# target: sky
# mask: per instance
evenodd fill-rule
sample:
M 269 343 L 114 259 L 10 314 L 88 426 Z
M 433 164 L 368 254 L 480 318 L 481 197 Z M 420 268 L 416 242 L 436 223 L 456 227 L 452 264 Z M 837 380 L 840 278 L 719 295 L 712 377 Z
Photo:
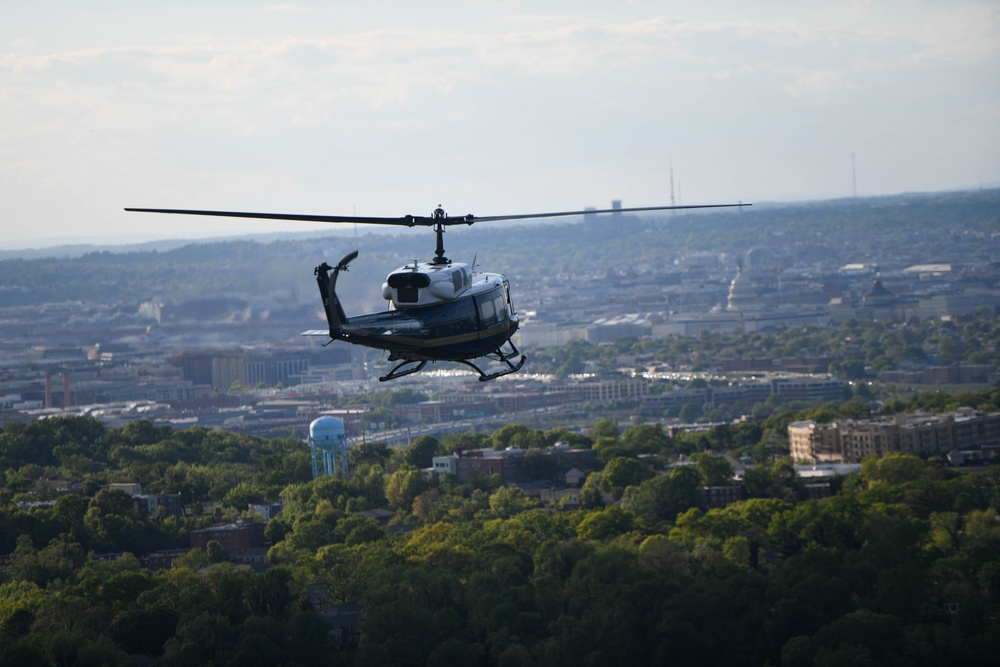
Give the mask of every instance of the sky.
M 215 1 L 4 0 L 0 13 L 0 248 L 316 229 L 317 225 L 125 213 L 124 206 L 375 216 L 426 215 L 440 203 L 450 214 L 498 215 L 608 207 L 617 198 L 626 206 L 807 200 L 1000 186 L 1000 2 L 968 0 L 800 1 L 517 0 Z

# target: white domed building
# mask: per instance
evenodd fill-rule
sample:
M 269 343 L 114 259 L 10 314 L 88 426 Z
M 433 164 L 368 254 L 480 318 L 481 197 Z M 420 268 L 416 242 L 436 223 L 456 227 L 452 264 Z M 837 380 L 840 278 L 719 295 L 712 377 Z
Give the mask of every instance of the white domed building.
M 736 275 L 732 281 L 729 288 L 727 304 L 727 310 L 740 312 L 760 310 L 760 303 L 752 281 L 748 273 L 744 273 L 742 261 L 740 261 Z

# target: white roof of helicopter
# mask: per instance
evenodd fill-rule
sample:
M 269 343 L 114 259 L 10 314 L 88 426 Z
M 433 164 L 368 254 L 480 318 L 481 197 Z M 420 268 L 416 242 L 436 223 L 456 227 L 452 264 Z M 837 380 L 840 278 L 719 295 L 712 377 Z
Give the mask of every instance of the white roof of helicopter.
M 382 293 L 385 299 L 391 301 L 395 308 L 408 308 L 428 306 L 447 302 L 464 295 L 480 292 L 501 284 L 504 279 L 502 275 L 490 273 L 474 273 L 471 265 L 463 263 L 436 264 L 414 260 L 414 262 L 392 271 L 383 284 Z

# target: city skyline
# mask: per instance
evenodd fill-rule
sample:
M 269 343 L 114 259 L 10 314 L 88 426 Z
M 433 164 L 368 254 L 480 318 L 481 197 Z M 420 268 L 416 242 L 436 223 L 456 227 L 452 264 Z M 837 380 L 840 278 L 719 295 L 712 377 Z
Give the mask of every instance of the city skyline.
M 220 3 L 135 7 L 113 2 L 74 3 L 49 1 L 6 8 L 0 35 L 0 128 L 0 197 L 6 203 L 0 247 L 315 230 L 316 226 L 126 214 L 125 205 L 378 216 L 425 215 L 440 202 L 449 212 L 494 215 L 582 208 L 620 199 L 628 206 L 683 204 L 804 200 L 995 186 L 1000 177 L 1000 47 L 994 38 L 1000 23 L 1000 6 L 983 2 L 895 2 L 809 7 L 783 2 L 755 8 L 736 3 L 543 3 L 438 2 L 430 4 Z

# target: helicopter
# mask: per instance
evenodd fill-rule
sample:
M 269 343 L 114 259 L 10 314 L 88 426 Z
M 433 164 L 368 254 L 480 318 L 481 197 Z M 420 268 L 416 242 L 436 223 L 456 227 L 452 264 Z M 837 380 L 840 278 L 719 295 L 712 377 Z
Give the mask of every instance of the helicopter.
M 317 222 L 433 227 L 436 235 L 435 257 L 427 262 L 414 261 L 390 272 L 382 286 L 382 296 L 390 303 L 387 311 L 347 317 L 336 291 L 338 277 L 358 255 L 357 249 L 346 255 L 333 267 L 324 261 L 314 271 L 329 329 L 304 331 L 302 335 L 330 337 L 326 345 L 335 340 L 388 351 L 388 362 L 400 362 L 378 380 L 384 382 L 422 371 L 429 362 L 457 362 L 477 371 L 479 381 L 488 381 L 519 371 L 527 360 L 511 341 L 521 322 L 511 300 L 509 280 L 502 274 L 476 272 L 473 265 L 452 261 L 445 256 L 443 238 L 445 227 L 485 222 L 601 214 L 751 206 L 740 203 L 601 209 L 479 217 L 471 214 L 450 217 L 440 205 L 429 216 L 373 217 L 312 215 L 181 209 L 125 208 L 128 212 L 136 212 Z M 500 363 L 500 369 L 489 373 L 474 362 L 481 359 Z

